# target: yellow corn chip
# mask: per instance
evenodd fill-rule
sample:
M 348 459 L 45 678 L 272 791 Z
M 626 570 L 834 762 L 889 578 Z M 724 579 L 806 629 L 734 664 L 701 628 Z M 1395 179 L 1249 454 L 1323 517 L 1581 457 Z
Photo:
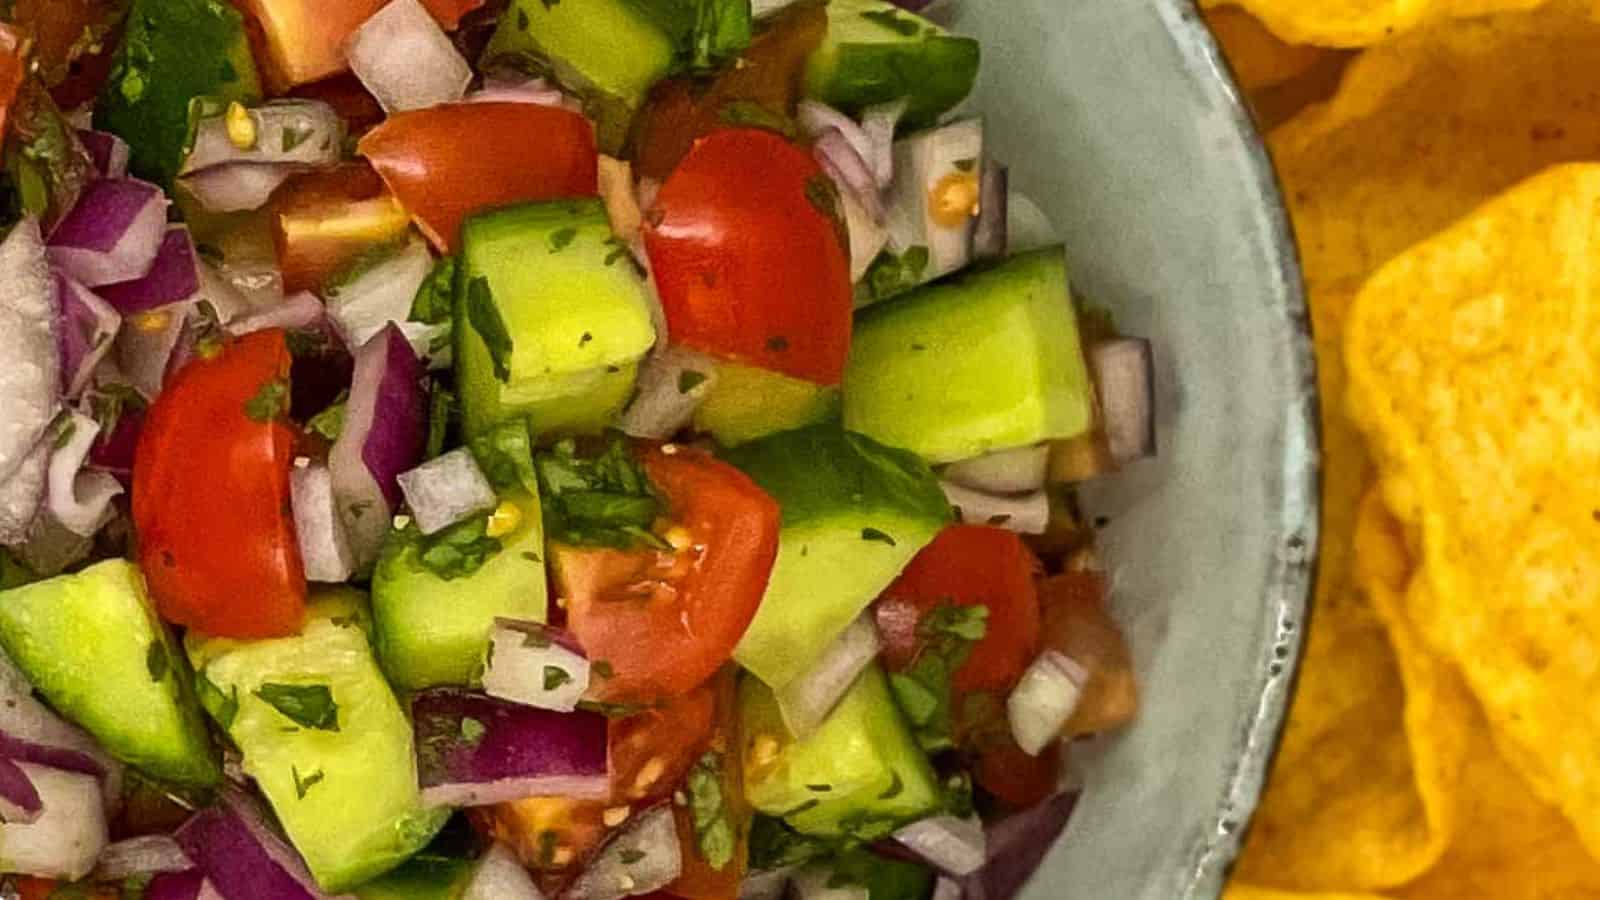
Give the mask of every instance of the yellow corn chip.
M 1458 665 L 1484 708 L 1502 752 L 1539 795 L 1565 812 L 1590 850 L 1600 849 L 1600 679 L 1600 283 L 1600 164 L 1559 166 L 1527 182 L 1388 264 L 1371 280 L 1352 307 L 1346 338 L 1351 410 L 1372 438 L 1380 463 L 1385 500 L 1420 542 L 1427 589 L 1411 592 L 1408 613 L 1432 646 Z
M 1205 10 L 1204 18 L 1223 49 L 1241 88 L 1251 92 L 1281 84 L 1303 74 L 1327 56 L 1335 55 L 1336 51 L 1308 45 L 1287 43 L 1274 35 L 1252 15 L 1236 7 L 1218 7 Z
M 1479 16 L 1502 11 L 1531 9 L 1546 0 L 1206 0 L 1205 6 L 1218 6 L 1234 2 L 1251 12 L 1283 39 L 1290 42 L 1338 47 L 1365 47 L 1389 40 L 1403 32 L 1455 18 Z

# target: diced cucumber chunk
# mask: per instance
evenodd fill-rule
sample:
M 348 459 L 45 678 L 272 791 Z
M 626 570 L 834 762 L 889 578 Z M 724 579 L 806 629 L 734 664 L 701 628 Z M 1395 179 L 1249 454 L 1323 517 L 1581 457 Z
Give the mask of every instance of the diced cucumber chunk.
M 806 93 L 852 115 L 873 104 L 907 99 L 906 125 L 913 127 L 931 124 L 970 94 L 979 69 L 980 47 L 976 40 L 955 35 L 884 0 L 831 0 L 828 6 L 829 31 L 823 43 L 807 62 Z

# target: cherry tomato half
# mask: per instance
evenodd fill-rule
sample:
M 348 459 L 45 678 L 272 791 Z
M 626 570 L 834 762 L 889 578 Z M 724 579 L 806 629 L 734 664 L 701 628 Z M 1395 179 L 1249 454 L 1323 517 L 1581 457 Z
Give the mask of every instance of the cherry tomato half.
M 675 805 L 674 810 L 681 845 L 684 849 L 682 873 L 665 889 L 666 893 L 684 900 L 737 900 L 748 866 L 750 822 L 754 812 L 748 801 L 744 786 L 744 766 L 740 755 L 743 747 L 737 689 L 738 669 L 729 665 L 711 682 L 716 698 L 715 721 L 705 749 L 715 753 L 716 774 L 724 811 L 733 834 L 732 857 L 719 869 L 703 853 L 696 831 L 692 808 Z
M 645 242 L 673 340 L 699 351 L 825 385 L 840 383 L 849 350 L 853 310 L 849 255 L 841 238 L 834 187 L 809 152 L 766 130 L 735 129 L 716 132 L 700 140 L 662 187 L 653 209 L 646 216 Z
M 214 635 L 237 638 L 264 638 L 294 634 L 302 624 L 307 588 L 290 506 L 289 476 L 296 433 L 279 412 L 287 409 L 291 359 L 283 330 L 255 332 L 228 344 L 210 358 L 198 357 L 177 373 L 147 413 L 135 457 L 132 501 L 140 561 L 159 611 L 165 619 Z
M 456 103 L 396 114 L 366 135 L 359 143 L 359 152 L 370 161 L 423 232 L 439 248 L 451 253 L 458 247 L 461 225 L 469 215 L 485 209 L 522 202 L 592 197 L 598 194 L 598 158 L 593 127 L 582 115 L 568 110 L 528 103 Z
M 593 660 L 607 662 L 612 673 L 591 683 L 591 698 L 614 703 L 636 703 L 680 695 L 707 681 L 730 657 L 758 608 L 776 555 L 779 523 L 778 504 L 741 472 L 703 452 L 681 448 L 670 454 L 656 447 L 641 452 L 645 472 L 665 498 L 677 538 L 674 550 L 629 550 L 551 545 L 558 595 L 566 599 L 569 627 Z

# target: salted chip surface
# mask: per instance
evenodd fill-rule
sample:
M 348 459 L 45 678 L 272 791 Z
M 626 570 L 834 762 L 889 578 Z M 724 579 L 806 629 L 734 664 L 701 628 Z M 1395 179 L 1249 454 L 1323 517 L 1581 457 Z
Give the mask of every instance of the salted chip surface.
M 1417 544 L 1428 589 L 1412 591 L 1407 611 L 1432 648 L 1458 666 L 1484 709 L 1501 751 L 1539 796 L 1565 813 L 1592 854 L 1600 846 L 1600 453 L 1600 164 L 1558 166 L 1530 180 L 1384 266 L 1356 299 L 1347 323 L 1346 360 L 1351 380 L 1349 409 L 1373 441 L 1385 500 Z
M 1381 43 L 1409 30 L 1458 18 L 1473 17 L 1503 11 L 1532 9 L 1546 0 L 1208 0 L 1202 5 L 1215 6 L 1235 4 L 1251 12 L 1283 39 L 1291 42 L 1336 47 L 1363 47 Z

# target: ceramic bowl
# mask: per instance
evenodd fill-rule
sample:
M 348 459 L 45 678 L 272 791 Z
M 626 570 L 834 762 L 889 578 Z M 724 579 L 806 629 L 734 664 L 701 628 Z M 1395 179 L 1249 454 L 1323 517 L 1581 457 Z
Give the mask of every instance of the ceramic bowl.
M 1088 510 L 1107 519 L 1103 546 L 1113 572 L 1115 613 L 1127 629 L 1142 679 L 1144 706 L 1132 730 L 1074 751 L 1085 789 L 1067 830 L 1022 895 L 1027 899 L 1174 900 L 1217 896 L 1260 792 L 1290 695 L 1314 568 L 1318 504 L 1317 397 L 1307 315 L 1293 240 L 1268 157 L 1213 40 L 1189 0 L 967 0 L 946 10 L 954 28 L 982 40 L 986 64 L 974 107 L 984 112 L 992 153 L 1012 166 L 1012 183 L 1046 210 L 1066 240 L 1077 295 L 1111 308 L 1122 331 L 1152 338 L 1159 366 L 1159 456 L 1085 492 Z

